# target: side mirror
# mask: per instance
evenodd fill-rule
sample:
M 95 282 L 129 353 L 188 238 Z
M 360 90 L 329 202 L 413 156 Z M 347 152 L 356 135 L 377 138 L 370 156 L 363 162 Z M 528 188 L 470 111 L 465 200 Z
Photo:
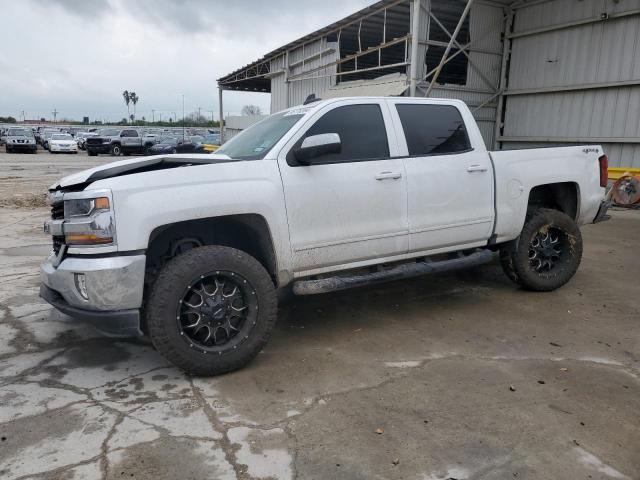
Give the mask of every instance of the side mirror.
M 341 153 L 341 140 L 339 134 L 335 133 L 323 133 L 305 138 L 301 146 L 293 152 L 296 160 L 303 165 L 310 165 L 315 158 L 328 154 L 337 153 Z

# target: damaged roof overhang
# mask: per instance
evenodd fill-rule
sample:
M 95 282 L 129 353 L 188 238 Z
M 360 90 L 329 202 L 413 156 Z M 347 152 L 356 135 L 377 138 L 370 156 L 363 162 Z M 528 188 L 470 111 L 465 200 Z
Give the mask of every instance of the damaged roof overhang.
M 270 52 L 259 59 L 232 72 L 218 79 L 219 86 L 227 90 L 252 91 L 269 93 L 271 89 L 271 82 L 270 61 L 287 52 L 304 44 L 336 32 L 341 29 L 350 27 L 358 29 L 358 21 L 379 11 L 399 5 L 406 6 L 408 16 L 408 7 L 412 0 L 380 0 L 367 7 L 336 22 L 302 37 Z M 459 13 L 457 8 L 449 8 L 452 2 L 458 2 L 464 4 L 464 0 L 432 0 L 432 10 L 445 25 L 452 24 L 452 30 L 457 22 Z M 518 4 L 523 4 L 530 0 L 490 0 L 495 4 L 502 4 L 506 7 Z M 372 17 L 372 24 L 366 29 L 371 30 L 371 36 L 379 36 L 377 31 L 382 29 L 382 24 Z M 387 17 L 388 21 L 397 22 L 401 20 Z M 363 25 L 362 35 L 367 34 Z

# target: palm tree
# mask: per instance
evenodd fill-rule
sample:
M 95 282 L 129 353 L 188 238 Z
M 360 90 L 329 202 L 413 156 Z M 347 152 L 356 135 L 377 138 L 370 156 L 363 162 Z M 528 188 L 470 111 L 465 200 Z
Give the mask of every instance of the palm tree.
M 134 109 L 134 116 L 135 118 L 136 109 L 136 105 L 139 99 L 139 98 L 135 92 L 130 92 L 129 97 L 130 97 L 130 101 L 133 103 Z
M 130 110 L 129 105 L 131 100 L 131 96 L 129 92 L 126 89 L 122 94 L 125 102 L 127 106 L 128 112 L 128 116 L 130 112 Z

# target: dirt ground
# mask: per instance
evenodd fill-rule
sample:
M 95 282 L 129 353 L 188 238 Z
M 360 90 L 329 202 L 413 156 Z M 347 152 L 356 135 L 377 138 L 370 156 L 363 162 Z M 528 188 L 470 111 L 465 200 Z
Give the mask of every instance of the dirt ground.
M 235 479 L 501 479 L 640 479 L 640 211 L 617 210 L 610 222 L 584 227 L 584 261 L 573 281 L 558 291 L 542 294 L 519 290 L 506 279 L 497 264 L 467 271 L 318 296 L 293 299 L 280 307 L 279 323 L 269 344 L 253 363 L 239 372 L 216 378 L 190 378 L 166 363 L 146 342 L 105 339 L 88 326 L 54 311 L 38 297 L 38 264 L 49 251 L 49 239 L 41 233 L 48 209 L 15 199 L 37 197 L 60 176 L 113 159 L 107 156 L 0 155 L 0 479 Z

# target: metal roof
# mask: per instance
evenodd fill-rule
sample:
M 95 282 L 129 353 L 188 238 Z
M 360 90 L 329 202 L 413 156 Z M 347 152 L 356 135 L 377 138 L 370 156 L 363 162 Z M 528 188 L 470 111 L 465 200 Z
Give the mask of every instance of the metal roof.
M 365 17 L 371 17 L 373 23 L 368 27 L 374 37 L 378 37 L 378 30 L 382 28 L 373 16 L 376 12 L 398 6 L 406 10 L 395 14 L 397 18 L 392 15 L 387 17 L 387 22 L 396 23 L 408 21 L 409 7 L 412 0 L 380 0 L 340 20 L 288 43 L 266 54 L 257 60 L 246 65 L 218 79 L 219 85 L 226 89 L 235 90 L 270 92 L 270 61 L 288 51 L 322 37 L 336 33 L 341 29 L 352 27 L 357 28 L 356 23 Z M 452 2 L 464 3 L 464 0 L 432 0 L 432 10 L 447 24 L 449 19 L 455 25 L 457 18 L 447 19 L 448 14 L 457 15 L 458 8 L 449 8 Z M 534 2 L 538 0 L 483 0 L 488 3 L 507 6 L 526 3 L 528 1 Z M 361 34 L 366 35 L 365 27 Z

